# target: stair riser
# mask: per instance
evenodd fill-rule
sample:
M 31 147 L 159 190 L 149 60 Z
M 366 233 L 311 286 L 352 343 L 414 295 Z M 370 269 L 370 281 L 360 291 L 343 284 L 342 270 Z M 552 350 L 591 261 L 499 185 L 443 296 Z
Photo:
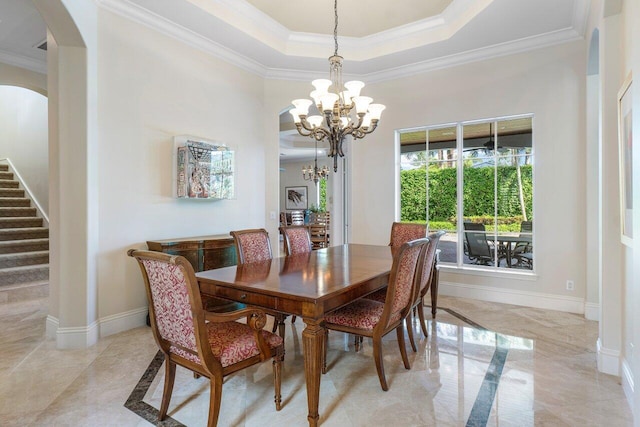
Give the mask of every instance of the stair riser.
M 30 200 L 25 198 L 11 198 L 7 199 L 0 199 L 0 207 L 30 207 Z
M 0 218 L 0 229 L 13 228 L 42 227 L 43 223 L 42 218 L 27 218 L 21 219 L 23 218 L 17 219 L 12 218 L 10 219 L 4 218 Z
M 0 207 L 0 218 L 5 217 L 36 217 L 36 208 L 18 208 L 6 207 L 4 208 Z
M 48 267 L 40 267 L 18 272 L 6 272 L 0 271 L 0 286 L 13 285 L 13 284 L 33 282 L 37 281 L 48 280 L 49 274 Z
M 0 188 L 17 188 L 19 187 L 19 183 L 16 181 L 12 181 L 0 180 Z
M 29 256 L 21 257 L 13 259 L 0 260 L 0 268 L 7 268 L 25 266 L 32 265 L 49 264 L 49 257 L 47 253 L 47 255 Z
M 8 165 L 6 164 L 0 164 L 0 171 L 6 172 L 7 170 L 8 172 Z
M 13 173 L 6 171 L 0 171 L 0 179 L 9 180 L 13 180 L 14 178 L 14 177 Z
M 48 229 L 44 229 L 38 230 L 31 230 L 27 231 L 23 230 L 0 230 L 0 241 L 14 240 L 35 239 L 44 238 L 48 238 Z
M 25 197 L 24 192 L 24 190 L 18 189 L 0 189 L 0 197 L 17 197 L 21 198 Z
M 19 253 L 24 252 L 41 251 L 49 249 L 49 245 L 48 240 L 44 242 L 32 243 L 22 244 L 18 244 L 3 246 L 5 245 L 0 245 L 0 254 Z
M 20 283 L 15 286 L 4 285 L 4 287 L 0 287 L 0 303 L 4 303 L 19 302 L 45 298 L 49 296 L 49 285 L 47 280 L 39 281 L 35 283 Z

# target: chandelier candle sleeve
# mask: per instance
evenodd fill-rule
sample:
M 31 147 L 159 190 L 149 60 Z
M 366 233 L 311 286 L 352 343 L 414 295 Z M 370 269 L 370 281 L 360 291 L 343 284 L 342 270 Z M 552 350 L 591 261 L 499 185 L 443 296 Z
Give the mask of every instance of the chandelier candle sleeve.
M 338 22 L 337 5 L 337 0 L 335 0 L 334 5 L 335 24 L 334 29 L 334 38 L 335 50 L 334 55 L 329 58 L 330 68 L 330 79 L 317 79 L 312 81 L 314 89 L 309 96 L 314 100 L 304 99 L 297 99 L 292 101 L 294 108 L 290 110 L 299 135 L 312 137 L 316 142 L 328 140 L 329 146 L 328 156 L 333 158 L 334 172 L 337 172 L 337 159 L 344 156 L 342 145 L 348 135 L 352 136 L 353 140 L 360 139 L 375 130 L 385 106 L 381 104 L 372 104 L 373 98 L 359 95 L 365 84 L 360 81 L 349 81 L 342 84 L 342 57 L 338 55 L 337 26 Z M 309 116 L 309 111 L 312 106 L 321 114 Z

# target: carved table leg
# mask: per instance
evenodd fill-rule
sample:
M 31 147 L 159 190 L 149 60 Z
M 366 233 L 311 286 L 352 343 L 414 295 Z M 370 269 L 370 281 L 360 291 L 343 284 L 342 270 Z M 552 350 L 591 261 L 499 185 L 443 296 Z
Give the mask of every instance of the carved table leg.
M 323 342 L 325 338 L 325 330 L 321 325 L 321 321 L 305 320 L 306 326 L 302 333 L 305 374 L 307 390 L 308 408 L 309 412 L 308 416 L 309 426 L 314 427 L 318 426 L 319 415 L 318 411 L 321 374 L 323 359 Z

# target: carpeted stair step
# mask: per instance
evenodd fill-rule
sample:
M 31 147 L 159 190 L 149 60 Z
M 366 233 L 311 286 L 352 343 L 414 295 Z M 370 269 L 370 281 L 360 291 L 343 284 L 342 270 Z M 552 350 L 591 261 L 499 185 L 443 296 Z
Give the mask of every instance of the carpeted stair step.
M 0 217 L 36 217 L 36 209 L 31 207 L 0 207 Z
M 48 238 L 49 229 L 41 227 L 35 227 L 33 228 L 16 228 L 0 229 L 0 241 L 13 240 L 33 239 Z
M 17 228 L 22 228 L 43 227 L 43 219 L 36 217 L 30 217 L 26 218 L 22 217 L 0 217 L 0 229 Z
M 5 171 L 5 172 L 9 170 L 7 164 L 0 164 L 0 171 Z
M 14 180 L 8 180 L 0 179 L 0 188 L 18 188 L 19 186 L 19 182 Z
M 0 197 L 0 207 L 31 207 L 31 202 L 29 198 L 21 197 Z
M 18 253 L 0 254 L 0 269 L 32 265 L 49 264 L 49 251 L 38 251 L 36 252 L 26 252 Z
M 41 238 L 39 239 L 32 239 L 14 240 L 0 241 L 0 254 L 7 254 L 24 252 L 35 251 L 48 251 L 49 247 L 49 238 Z
M 15 188 L 3 188 L 5 189 L 0 188 L 0 197 L 7 197 L 12 198 L 10 197 L 22 198 L 26 195 L 25 194 L 24 190 Z
M 0 270 L 0 287 L 22 283 L 42 281 L 43 280 L 48 280 L 49 274 L 49 264 L 40 264 L 38 265 L 32 265 L 8 268 Z
M 7 180 L 12 180 L 14 179 L 14 175 L 12 172 L 4 171 L 0 171 L 0 179 Z

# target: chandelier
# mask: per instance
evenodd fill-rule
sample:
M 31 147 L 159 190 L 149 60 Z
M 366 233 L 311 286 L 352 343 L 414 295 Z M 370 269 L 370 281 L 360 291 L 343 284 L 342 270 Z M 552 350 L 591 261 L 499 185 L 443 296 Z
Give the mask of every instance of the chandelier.
M 309 94 L 313 100 L 305 99 L 298 99 L 291 101 L 294 107 L 291 111 L 299 135 L 312 137 L 316 142 L 328 140 L 329 146 L 328 156 L 333 158 L 334 172 L 337 172 L 337 159 L 344 156 L 342 145 L 346 136 L 351 135 L 353 140 L 360 139 L 375 130 L 385 106 L 381 104 L 372 104 L 373 99 L 365 96 L 360 96 L 360 91 L 366 85 L 360 81 L 349 81 L 342 84 L 342 57 L 338 55 L 337 27 L 338 23 L 337 0 L 334 3 L 335 22 L 334 29 L 334 42 L 335 48 L 333 56 L 329 57 L 330 69 L 330 79 L 318 79 L 311 82 L 316 89 Z M 307 115 L 313 103 L 321 115 Z
M 329 170 L 325 164 L 322 168 L 318 168 L 317 161 L 317 139 L 315 142 L 315 151 L 314 166 L 309 165 L 302 168 L 302 173 L 303 179 L 309 181 L 313 181 L 316 185 L 320 179 L 327 179 L 329 175 Z

